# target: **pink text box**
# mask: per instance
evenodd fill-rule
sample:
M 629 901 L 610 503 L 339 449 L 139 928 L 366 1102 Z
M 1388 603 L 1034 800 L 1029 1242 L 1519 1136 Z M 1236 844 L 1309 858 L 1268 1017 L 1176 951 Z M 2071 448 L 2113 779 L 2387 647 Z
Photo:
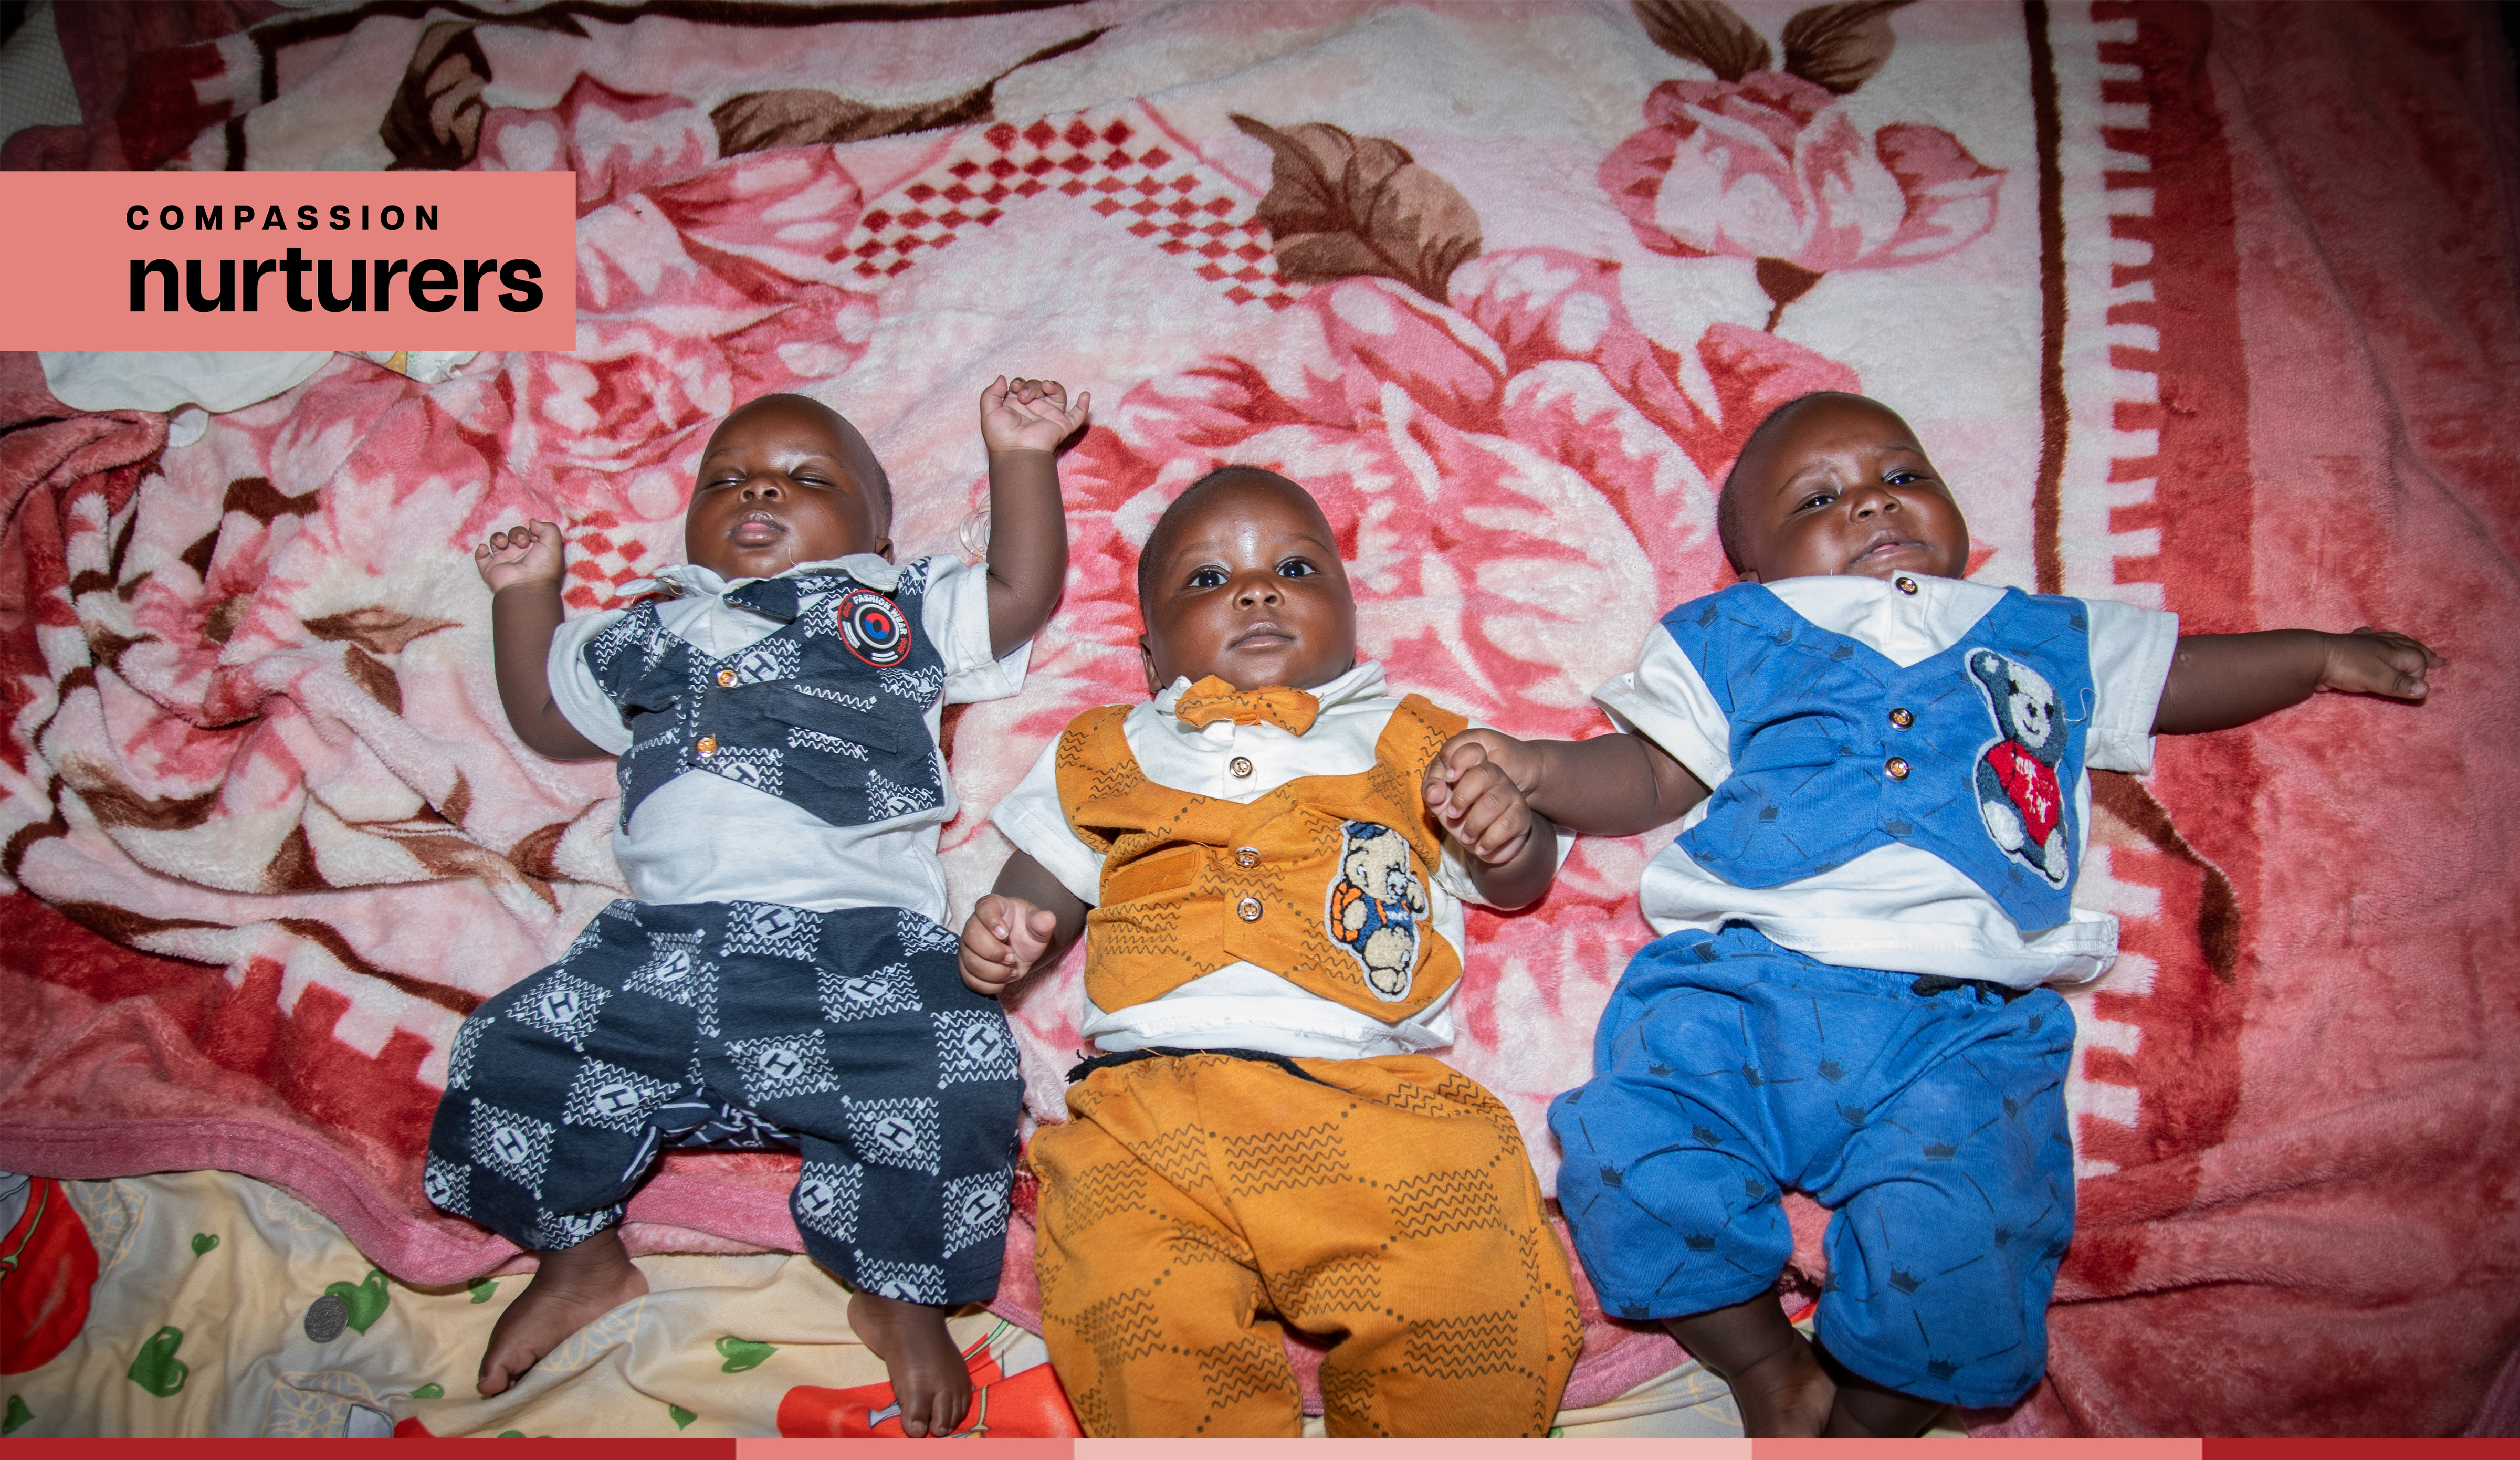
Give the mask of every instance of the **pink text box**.
M 575 342 L 574 178 L 562 172 L 0 172 L 0 213 L 14 225 L 0 232 L 0 349 L 572 349 Z

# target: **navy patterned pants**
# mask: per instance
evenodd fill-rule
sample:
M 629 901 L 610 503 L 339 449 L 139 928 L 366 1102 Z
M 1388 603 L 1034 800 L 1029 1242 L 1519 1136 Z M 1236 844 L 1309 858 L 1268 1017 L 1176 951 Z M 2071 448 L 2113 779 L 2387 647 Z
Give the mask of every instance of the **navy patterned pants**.
M 1000 1005 L 961 983 L 954 934 L 914 911 L 880 908 L 819 912 L 762 903 L 646 905 L 622 899 L 595 918 L 564 957 L 483 1004 L 459 1029 L 429 1142 L 425 1187 L 431 1202 L 534 1250 L 566 1249 L 622 1220 L 623 1203 L 668 1145 L 793 1146 L 803 1160 L 791 1206 L 807 1253 L 855 1288 L 886 1297 L 946 1306 L 989 1300 L 1000 1277 L 1021 1087 L 1013 1044 Z

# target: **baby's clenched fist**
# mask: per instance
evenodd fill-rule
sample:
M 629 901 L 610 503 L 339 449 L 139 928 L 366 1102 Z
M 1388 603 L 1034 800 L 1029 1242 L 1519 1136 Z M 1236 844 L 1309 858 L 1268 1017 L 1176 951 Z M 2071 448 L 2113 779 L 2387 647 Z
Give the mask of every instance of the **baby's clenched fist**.
M 981 896 L 966 925 L 960 940 L 959 967 L 967 988 L 994 998 L 1039 964 L 1057 933 L 1057 916 L 1023 899 L 994 892 Z

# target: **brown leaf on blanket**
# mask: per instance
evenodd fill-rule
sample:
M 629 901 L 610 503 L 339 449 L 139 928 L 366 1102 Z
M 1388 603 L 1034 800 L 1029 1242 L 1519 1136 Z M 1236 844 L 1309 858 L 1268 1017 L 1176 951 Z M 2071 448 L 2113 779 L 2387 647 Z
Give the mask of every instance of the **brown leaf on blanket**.
M 2203 878 L 2196 920 L 2200 946 L 2216 980 L 2226 983 L 2234 981 L 2242 924 L 2236 892 L 2226 871 L 2202 854 L 2178 829 L 2169 811 L 2141 782 L 2125 773 L 2096 771 L 2092 776 L 2092 806 L 2119 820 L 2161 851 L 2197 869 Z
M 447 1009 L 459 1015 L 468 1015 L 484 1000 L 471 992 L 386 970 L 365 959 L 337 928 L 320 920 L 301 918 L 278 918 L 276 925 L 322 947 L 346 969 L 385 982 L 409 994 Z
M 722 157 L 785 147 L 841 144 L 989 119 L 993 84 L 962 96 L 901 107 L 877 107 L 815 88 L 791 88 L 745 94 L 730 99 L 711 112 Z
M 216 643 L 225 644 L 230 641 L 237 626 L 251 607 L 251 595 L 238 593 L 216 604 L 203 618 L 202 629 L 204 636 Z
M 232 479 L 224 495 L 221 514 L 241 512 L 267 525 L 282 516 L 306 516 L 318 510 L 320 487 L 294 497 L 284 495 L 264 477 L 248 477 Z
M 560 901 L 546 879 L 521 873 L 510 858 L 504 857 L 458 834 L 445 833 L 395 837 L 394 844 L 417 859 L 434 877 L 442 879 L 472 877 L 494 885 L 522 882 L 557 910 Z
M 1482 240 L 1477 214 L 1459 191 L 1387 138 L 1359 137 L 1328 123 L 1302 123 L 1282 130 L 1238 113 L 1231 118 L 1242 131 L 1269 146 L 1273 153 L 1272 186 L 1255 210 L 1257 219 L 1270 230 L 1280 276 L 1292 283 L 1324 283 L 1367 275 L 1394 278 L 1439 304 L 1448 302 L 1448 281 L 1459 265 L 1479 253 Z
M 459 768 L 452 786 L 445 796 L 435 800 L 434 813 L 450 823 L 460 826 L 469 811 L 472 795 L 468 779 Z
M 91 931 L 118 943 L 136 946 L 138 939 L 159 932 L 226 929 L 230 925 L 198 919 L 157 917 L 109 903 L 82 901 L 64 901 L 51 903 L 55 910 Z
M 1738 81 L 1749 72 L 1771 68 L 1774 56 L 1767 42 L 1722 0 L 1634 0 L 1633 7 L 1649 39 L 1669 54 L 1706 66 L 1725 81 Z
M 1027 57 L 969 91 L 936 101 L 879 108 L 817 88 L 789 88 L 740 95 L 721 104 L 710 113 L 722 157 L 777 148 L 850 143 L 986 120 L 994 116 L 994 87 L 1015 69 L 1076 51 L 1098 39 L 1108 27 L 1102 27 L 1058 43 Z
M 440 20 L 425 28 L 407 67 L 405 75 L 378 130 L 394 159 L 387 169 L 456 169 L 473 160 L 486 108 L 481 95 L 493 74 L 470 23 Z
M 217 786 L 188 798 L 148 798 L 108 777 L 91 784 L 70 783 L 102 825 L 155 831 L 183 831 L 201 827 L 214 811 L 221 792 Z
M 558 848 L 572 823 L 563 821 L 549 824 L 519 839 L 510 849 L 507 859 L 529 879 L 547 882 L 565 880 L 557 863 Z
M 329 890 L 335 887 L 322 874 L 302 824 L 292 828 L 267 864 L 260 880 L 263 892 L 276 894 Z
M 214 527 L 178 555 L 178 560 L 194 570 L 197 577 L 206 580 L 219 539 L 219 531 Z
M 150 636 L 125 636 L 102 624 L 91 622 L 84 626 L 85 635 L 96 663 L 109 668 L 117 668 L 120 655 L 134 645 L 146 641 Z
M 308 632 L 325 641 L 353 643 L 378 656 L 398 654 L 413 639 L 456 625 L 456 621 L 423 617 L 381 606 L 372 606 L 303 621 Z
M 345 667 L 350 677 L 382 706 L 395 715 L 402 714 L 402 699 L 397 675 L 392 667 L 353 644 L 345 646 Z
M 1845 3 L 1815 6 L 1791 17 L 1781 33 L 1785 48 L 1784 69 L 1841 96 L 1853 92 L 1881 68 L 1896 47 L 1888 14 L 1912 0 L 1849 0 Z

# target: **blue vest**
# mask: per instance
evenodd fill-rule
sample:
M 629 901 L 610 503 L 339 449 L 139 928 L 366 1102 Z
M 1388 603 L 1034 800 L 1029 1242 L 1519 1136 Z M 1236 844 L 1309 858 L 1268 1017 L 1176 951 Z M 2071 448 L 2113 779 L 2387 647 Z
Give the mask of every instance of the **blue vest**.
M 2026 933 L 2066 922 L 2083 830 L 2073 800 L 2092 700 L 2086 613 L 2078 600 L 2010 591 L 1952 648 L 1904 669 L 1866 644 L 1809 623 L 1762 584 L 1743 583 L 1677 607 L 1660 620 L 1700 674 L 1729 722 L 1732 773 L 1713 793 L 1707 817 L 1678 840 L 1693 860 L 1738 887 L 1767 889 L 1833 870 L 1866 851 L 1897 842 L 1933 853 L 1969 878 Z
M 750 581 L 726 594 L 726 600 L 782 621 L 782 628 L 738 653 L 714 661 L 663 626 L 655 603 L 643 603 L 584 646 L 583 660 L 623 714 L 634 743 L 618 759 L 622 826 L 653 791 L 685 772 L 712 773 L 784 798 L 834 826 L 878 823 L 943 805 L 943 790 L 924 714 L 940 696 L 946 672 L 922 624 L 927 575 L 923 564 L 912 564 L 890 593 L 879 593 L 841 573 Z

